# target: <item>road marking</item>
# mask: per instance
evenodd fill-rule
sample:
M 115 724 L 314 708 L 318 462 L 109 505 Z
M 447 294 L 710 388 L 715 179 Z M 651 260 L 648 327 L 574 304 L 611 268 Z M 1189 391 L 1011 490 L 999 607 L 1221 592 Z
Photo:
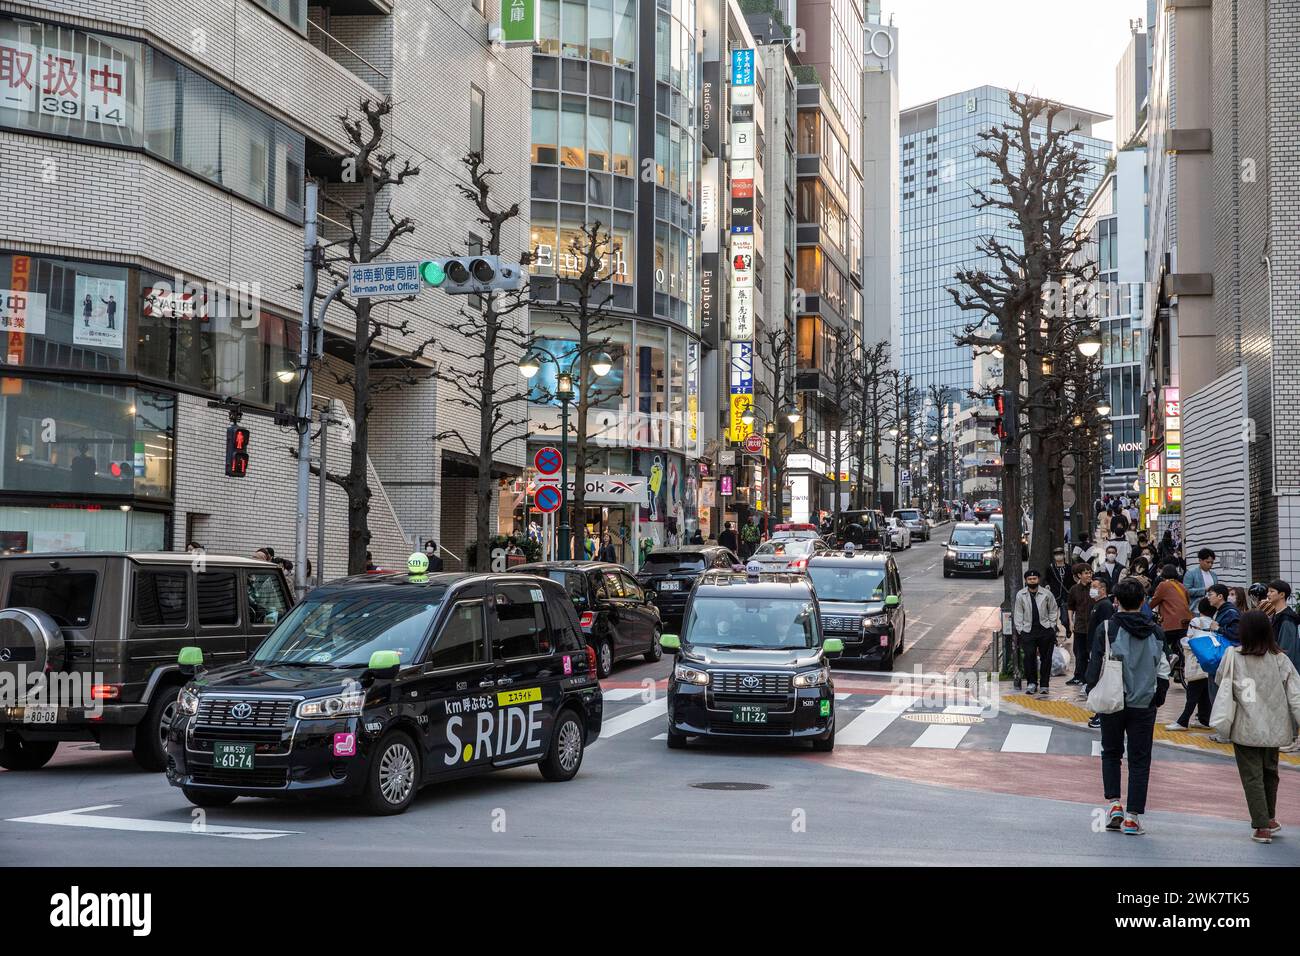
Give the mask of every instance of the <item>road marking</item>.
M 914 696 L 894 696 L 890 695 L 872 704 L 842 730 L 836 733 L 837 744 L 863 747 L 869 744 L 897 719 L 900 714 L 917 702 L 919 698 Z
M 1050 726 L 1033 725 L 1017 723 L 1013 723 L 1000 749 L 1004 752 L 1035 753 L 1043 754 L 1047 752 L 1052 730 Z
M 651 738 L 652 741 L 667 741 L 667 733 L 662 733 L 657 735 L 656 735 Z
M 617 716 L 604 722 L 597 743 L 607 738 L 617 735 L 651 720 L 667 715 L 668 696 L 664 695 L 649 703 L 640 706 L 628 712 Z
M 602 691 L 603 699 L 607 701 L 620 701 L 636 697 L 644 692 L 644 688 L 638 687 L 620 687 Z
M 834 695 L 836 701 L 840 701 L 848 699 L 852 695 L 846 692 L 844 693 L 837 693 Z
M 229 826 L 206 823 L 200 828 L 189 822 L 162 821 L 108 816 L 88 816 L 95 811 L 113 809 L 120 805 L 101 805 L 26 817 L 14 818 L 5 821 L 140 832 L 163 833 L 221 837 L 250 840 L 263 840 L 302 832 Z
M 910 745 L 917 748 L 956 749 L 970 729 L 970 725 L 931 725 Z
M 1102 744 L 1100 740 L 1092 740 L 1092 756 L 1096 757 L 1100 757 L 1102 753 Z
M 979 705 L 951 705 L 944 708 L 944 713 L 977 716 L 983 714 L 984 708 Z

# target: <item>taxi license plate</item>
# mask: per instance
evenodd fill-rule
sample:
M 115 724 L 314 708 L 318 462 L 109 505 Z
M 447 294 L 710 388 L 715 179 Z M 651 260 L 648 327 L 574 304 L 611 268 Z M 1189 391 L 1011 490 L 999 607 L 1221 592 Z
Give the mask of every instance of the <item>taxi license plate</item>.
M 768 722 L 768 713 L 764 708 L 753 705 L 741 705 L 732 708 L 733 721 L 737 723 L 750 724 L 764 724 Z
M 57 707 L 26 707 L 23 714 L 23 723 L 30 725 L 53 725 L 57 723 Z
M 213 742 L 213 765 L 214 769 L 235 770 L 250 770 L 254 769 L 255 744 L 251 742 Z
M 674 581 L 665 581 L 660 583 L 660 590 L 667 591 L 676 591 L 680 589 L 680 582 Z

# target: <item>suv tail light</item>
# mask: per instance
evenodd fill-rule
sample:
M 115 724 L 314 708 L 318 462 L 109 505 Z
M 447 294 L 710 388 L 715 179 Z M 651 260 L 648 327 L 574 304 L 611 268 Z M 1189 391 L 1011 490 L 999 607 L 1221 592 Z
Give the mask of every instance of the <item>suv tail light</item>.
M 590 631 L 594 623 L 595 616 L 593 611 L 585 611 L 580 613 L 580 625 L 584 631 Z
M 805 570 L 808 563 L 808 558 L 800 558 L 791 562 L 789 566 L 791 570 Z
M 117 699 L 120 695 L 121 689 L 120 685 L 107 684 L 92 685 L 90 695 L 92 700 L 112 700 Z
M 597 659 L 595 649 L 590 645 L 586 645 L 585 649 L 586 653 L 588 673 L 593 675 L 597 674 Z

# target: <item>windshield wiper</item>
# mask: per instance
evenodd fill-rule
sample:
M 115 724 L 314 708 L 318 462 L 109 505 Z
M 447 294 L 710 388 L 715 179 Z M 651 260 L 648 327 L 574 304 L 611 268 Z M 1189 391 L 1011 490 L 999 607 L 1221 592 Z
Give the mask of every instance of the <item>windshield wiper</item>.
M 253 661 L 256 663 L 266 665 L 281 665 L 297 667 L 320 667 L 335 668 L 337 665 L 327 662 L 299 661 L 295 661 L 284 659 L 273 659 L 268 661 Z

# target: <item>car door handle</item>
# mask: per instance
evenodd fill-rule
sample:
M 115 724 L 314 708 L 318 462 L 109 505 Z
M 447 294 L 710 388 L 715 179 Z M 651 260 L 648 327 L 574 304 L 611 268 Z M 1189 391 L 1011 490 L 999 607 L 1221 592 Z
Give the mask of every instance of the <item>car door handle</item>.
M 496 681 L 490 679 L 486 680 L 480 681 L 478 686 L 482 688 L 491 687 L 496 685 Z
M 513 679 L 507 677 L 503 677 L 498 679 L 497 684 L 501 686 L 509 685 L 513 683 Z

